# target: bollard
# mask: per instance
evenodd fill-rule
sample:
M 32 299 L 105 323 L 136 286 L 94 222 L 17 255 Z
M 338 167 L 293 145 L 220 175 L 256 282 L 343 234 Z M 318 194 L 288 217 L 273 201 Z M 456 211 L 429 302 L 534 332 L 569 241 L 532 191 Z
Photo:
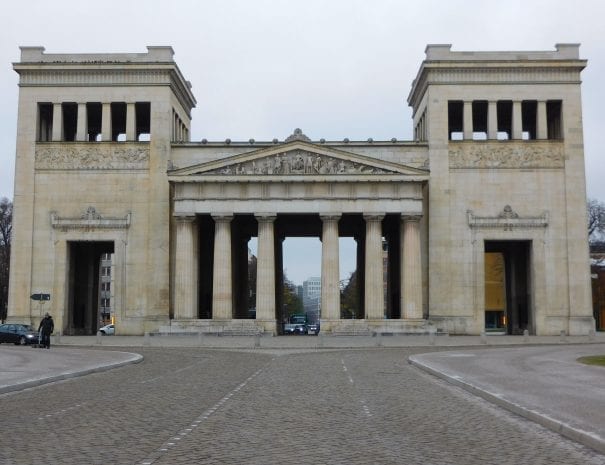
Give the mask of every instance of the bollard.
M 529 342 L 529 332 L 526 328 L 523 332 L 524 343 L 525 342 Z
M 318 340 L 317 345 L 319 348 L 323 348 L 324 346 L 324 336 L 325 335 L 321 334 L 319 335 L 318 336 Z
M 254 348 L 260 348 L 261 346 L 261 340 L 260 335 L 258 332 L 254 337 Z
M 560 333 L 560 342 L 566 342 L 566 332 L 565 330 L 561 330 Z
M 382 347 L 382 333 L 378 332 L 375 333 L 376 339 L 376 347 Z
M 144 338 L 143 345 L 146 346 L 150 346 L 150 336 L 149 332 L 145 332 L 144 334 Z
M 594 329 L 590 329 L 592 330 L 589 330 L 588 337 L 589 341 L 591 341 L 591 342 L 595 340 L 596 333 Z
M 486 334 L 485 332 L 481 332 L 480 334 L 480 338 L 481 344 L 487 344 L 488 341 L 487 340 Z
M 202 346 L 203 344 L 202 331 L 199 331 L 198 334 L 198 345 Z
M 429 343 L 431 346 L 435 345 L 435 331 L 429 331 Z
M 97 345 L 102 345 L 102 333 L 98 332 L 96 335 L 96 341 Z
M 59 345 L 61 342 L 61 332 L 57 332 L 57 333 L 54 338 L 54 344 Z

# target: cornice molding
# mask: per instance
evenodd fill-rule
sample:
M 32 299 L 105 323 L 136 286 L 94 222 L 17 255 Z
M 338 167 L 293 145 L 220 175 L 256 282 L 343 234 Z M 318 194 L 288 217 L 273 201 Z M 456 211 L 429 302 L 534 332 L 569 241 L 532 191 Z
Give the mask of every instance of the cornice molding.
M 96 207 L 89 206 L 85 212 L 79 217 L 59 217 L 56 211 L 50 213 L 51 224 L 54 229 L 59 229 L 64 231 L 72 229 L 84 229 L 88 230 L 103 229 L 129 229 L 131 222 L 131 212 L 127 213 L 125 217 L 121 218 L 115 217 L 104 217 L 96 211 Z
M 522 217 L 515 212 L 509 205 L 506 205 L 498 215 L 492 216 L 478 216 L 474 214 L 472 210 L 467 210 L 467 218 L 470 229 L 501 229 L 505 231 L 511 231 L 514 229 L 523 229 L 546 228 L 549 223 L 549 214 L 545 211 L 541 216 Z

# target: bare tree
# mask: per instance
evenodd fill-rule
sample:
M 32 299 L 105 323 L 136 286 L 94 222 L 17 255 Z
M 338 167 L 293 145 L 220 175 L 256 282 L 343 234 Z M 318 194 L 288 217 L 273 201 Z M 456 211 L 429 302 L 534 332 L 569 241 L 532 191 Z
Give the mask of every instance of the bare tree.
M 588 223 L 588 231 L 589 239 L 591 243 L 603 241 L 603 234 L 605 234 L 605 203 L 599 201 L 595 199 L 589 199 L 587 203 Z
M 13 203 L 6 198 L 1 198 L 0 201 L 0 320 L 4 321 L 6 317 L 8 298 L 8 289 L 10 262 L 12 222 Z

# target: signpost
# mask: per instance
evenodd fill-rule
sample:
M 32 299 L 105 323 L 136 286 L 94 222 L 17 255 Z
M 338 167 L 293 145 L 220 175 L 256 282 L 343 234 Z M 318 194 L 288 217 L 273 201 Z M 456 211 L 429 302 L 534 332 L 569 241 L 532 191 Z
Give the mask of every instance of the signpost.
M 43 311 L 43 305 L 46 301 L 50 301 L 50 294 L 44 293 L 35 293 L 30 296 L 30 300 L 39 301 L 40 317 L 42 317 Z

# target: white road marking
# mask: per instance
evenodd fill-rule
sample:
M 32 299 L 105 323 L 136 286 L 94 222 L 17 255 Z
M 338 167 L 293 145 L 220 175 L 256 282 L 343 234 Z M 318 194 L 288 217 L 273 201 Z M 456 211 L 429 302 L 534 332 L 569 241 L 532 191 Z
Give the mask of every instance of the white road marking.
M 199 426 L 202 422 L 206 420 L 222 406 L 237 392 L 243 388 L 252 380 L 261 373 L 263 369 L 261 368 L 254 373 L 238 386 L 228 393 L 213 406 L 205 411 L 200 415 L 186 428 L 184 428 L 171 438 L 169 441 L 179 441 L 185 438 L 194 428 Z M 159 459 L 163 455 L 170 450 L 170 448 L 176 445 L 176 442 L 165 442 L 149 457 L 140 462 L 140 465 L 151 465 Z

